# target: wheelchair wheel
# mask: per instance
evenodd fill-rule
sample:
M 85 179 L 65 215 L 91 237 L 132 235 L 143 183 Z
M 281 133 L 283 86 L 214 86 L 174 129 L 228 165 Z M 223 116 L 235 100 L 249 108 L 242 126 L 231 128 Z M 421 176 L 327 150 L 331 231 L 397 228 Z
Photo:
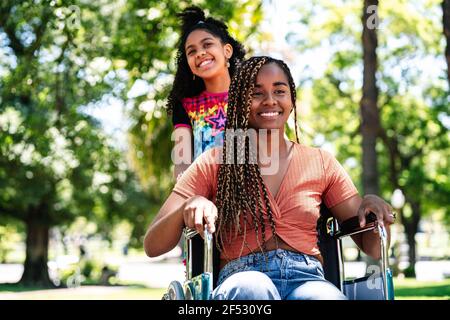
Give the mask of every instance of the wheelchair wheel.
M 163 299 L 166 300 L 185 300 L 185 298 L 182 285 L 181 284 L 179 281 L 172 281 L 169 286 L 168 291 L 164 296 Z
M 186 300 L 195 300 L 195 296 L 194 294 L 195 290 L 193 285 L 192 282 L 189 281 L 185 284 L 184 289 L 184 295 Z

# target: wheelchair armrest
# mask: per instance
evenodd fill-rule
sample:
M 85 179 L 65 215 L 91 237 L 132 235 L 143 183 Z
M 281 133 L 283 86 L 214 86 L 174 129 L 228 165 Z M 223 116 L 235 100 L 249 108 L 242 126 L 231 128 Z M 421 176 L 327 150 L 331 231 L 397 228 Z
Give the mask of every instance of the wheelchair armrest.
M 355 216 L 344 221 L 339 225 L 339 229 L 333 236 L 334 238 L 339 239 L 349 236 L 368 231 L 376 229 L 378 225 L 376 215 L 373 213 L 369 213 L 366 217 L 366 226 L 361 227 L 359 223 L 359 217 Z

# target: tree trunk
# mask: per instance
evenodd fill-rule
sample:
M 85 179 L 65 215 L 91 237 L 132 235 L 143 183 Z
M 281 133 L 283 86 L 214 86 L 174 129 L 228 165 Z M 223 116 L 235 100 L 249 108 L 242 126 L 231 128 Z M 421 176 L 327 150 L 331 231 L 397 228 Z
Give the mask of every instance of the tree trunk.
M 450 89 L 450 0 L 445 0 L 442 2 L 443 14 L 443 27 L 444 35 L 446 39 L 446 44 L 445 55 L 447 63 L 447 73 L 449 85 L 449 91 Z
M 408 218 L 402 217 L 403 224 L 404 224 L 409 248 L 408 253 L 410 266 L 409 267 L 406 276 L 415 277 L 415 265 L 417 260 L 415 235 L 416 235 L 418 231 L 418 227 L 420 220 L 420 213 L 421 209 L 420 207 L 420 203 L 411 200 L 410 204 L 412 209 L 412 217 Z
M 363 64 L 364 62 L 362 97 L 360 104 L 362 144 L 362 178 L 364 194 L 379 194 L 378 170 L 377 163 L 376 142 L 380 126 L 379 121 L 379 112 L 377 104 L 378 96 L 378 89 L 376 83 L 377 59 L 377 39 L 376 28 L 367 20 L 373 20 L 373 11 L 369 10 L 373 6 L 378 6 L 378 0 L 364 0 L 364 9 L 362 21 L 363 25 L 362 41 L 363 49 Z
M 47 263 L 48 259 L 49 231 L 49 226 L 31 217 L 30 219 L 26 221 L 26 257 L 24 267 L 24 271 L 20 283 L 21 283 L 27 286 L 52 287 L 54 286 L 49 276 Z

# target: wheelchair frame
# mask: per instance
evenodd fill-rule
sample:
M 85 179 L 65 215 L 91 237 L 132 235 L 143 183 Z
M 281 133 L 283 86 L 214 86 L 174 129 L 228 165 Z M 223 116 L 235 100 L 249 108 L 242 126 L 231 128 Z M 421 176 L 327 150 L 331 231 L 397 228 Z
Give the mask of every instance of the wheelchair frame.
M 203 242 L 198 233 L 195 229 L 184 228 L 183 232 L 184 240 L 184 249 L 186 273 L 186 279 L 182 285 L 179 281 L 172 281 L 169 286 L 168 292 L 163 295 L 163 300 L 209 300 L 211 294 L 213 289 L 213 282 L 217 282 L 213 276 L 217 273 L 213 271 L 214 267 L 213 260 L 213 239 L 212 234 L 205 229 L 205 238 Z M 198 245 L 202 241 L 203 243 L 203 268 L 199 274 L 198 266 L 194 263 L 194 250 L 200 249 Z
M 387 240 L 387 234 L 385 228 L 379 225 L 374 214 L 369 214 L 366 219 L 368 223 L 360 228 L 358 216 L 351 218 L 339 224 L 326 206 L 321 205 L 321 215 L 317 223 L 318 243 L 323 259 L 323 266 L 325 274 L 325 279 L 332 283 L 351 300 L 371 300 L 375 299 L 382 300 L 394 300 L 392 274 L 389 268 Z M 183 232 L 184 238 L 184 250 L 186 265 L 186 279 L 182 285 L 179 281 L 171 281 L 168 290 L 163 296 L 163 300 L 209 300 L 218 278 L 220 257 L 218 250 L 213 250 L 213 236 L 205 230 L 205 242 L 200 236 L 196 230 L 185 228 Z M 377 229 L 380 237 L 381 263 L 381 271 L 371 276 L 345 281 L 344 259 L 342 249 L 342 238 L 373 230 Z M 367 281 L 377 281 L 379 278 L 382 283 L 382 291 L 376 286 L 367 291 Z M 203 269 L 200 263 L 203 259 Z M 361 284 L 366 283 L 366 288 Z
M 392 273 L 389 267 L 387 235 L 386 229 L 378 224 L 375 214 L 371 213 L 366 218 L 367 224 L 360 228 L 358 216 L 349 219 L 339 224 L 326 206 L 321 204 L 321 215 L 317 223 L 318 239 L 318 243 L 323 259 L 323 265 L 325 273 L 325 279 L 331 282 L 351 300 L 394 300 L 394 294 Z M 372 230 L 377 229 L 380 239 L 380 250 L 381 254 L 380 261 L 380 271 L 368 276 L 351 280 L 345 280 L 345 273 L 342 243 L 342 239 L 346 237 L 365 232 L 374 231 Z M 381 284 L 382 288 L 378 288 Z

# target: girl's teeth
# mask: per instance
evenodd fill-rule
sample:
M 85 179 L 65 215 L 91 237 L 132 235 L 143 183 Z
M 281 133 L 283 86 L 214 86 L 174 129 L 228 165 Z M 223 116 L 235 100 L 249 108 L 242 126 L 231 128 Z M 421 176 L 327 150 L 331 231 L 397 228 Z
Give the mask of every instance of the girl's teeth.
M 204 66 L 212 62 L 211 60 L 205 60 L 207 61 L 203 61 L 200 65 L 200 67 Z

